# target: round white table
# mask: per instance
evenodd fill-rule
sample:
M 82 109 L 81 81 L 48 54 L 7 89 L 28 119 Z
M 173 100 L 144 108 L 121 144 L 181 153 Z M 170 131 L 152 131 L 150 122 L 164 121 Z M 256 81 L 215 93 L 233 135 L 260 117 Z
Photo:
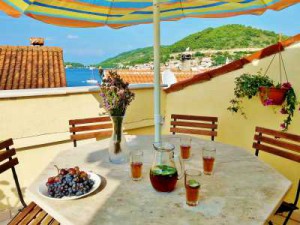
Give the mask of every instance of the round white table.
M 182 179 L 177 182 L 176 189 L 170 193 L 159 193 L 152 188 L 149 177 L 149 170 L 151 166 L 153 157 L 153 136 L 125 136 L 131 149 L 140 149 L 144 151 L 144 164 L 143 179 L 139 181 L 132 181 L 129 175 L 129 164 L 117 165 L 109 163 L 107 150 L 109 139 L 102 140 L 91 144 L 82 145 L 78 147 L 62 151 L 47 167 L 40 175 L 36 181 L 32 183 L 28 189 L 28 193 L 33 201 L 46 211 L 63 225 L 147 225 L 165 224 L 180 225 L 192 225 L 196 224 L 215 225 L 254 224 L 252 225 L 264 224 L 280 204 L 291 185 L 290 181 L 246 150 L 236 147 L 216 142 L 217 153 L 214 174 L 210 176 L 202 176 L 201 199 L 198 207 L 188 207 L 185 202 L 185 190 Z M 97 173 L 103 177 L 103 185 L 96 193 L 81 199 L 69 201 L 62 201 L 50 200 L 40 195 L 37 190 L 39 185 L 46 182 L 47 178 L 56 174 L 55 164 L 62 168 L 78 166 L 83 169 Z M 198 138 L 192 137 L 192 158 L 184 163 L 186 168 L 202 169 L 201 150 L 206 141 Z M 179 149 L 179 136 L 164 136 L 164 138 L 172 143 Z

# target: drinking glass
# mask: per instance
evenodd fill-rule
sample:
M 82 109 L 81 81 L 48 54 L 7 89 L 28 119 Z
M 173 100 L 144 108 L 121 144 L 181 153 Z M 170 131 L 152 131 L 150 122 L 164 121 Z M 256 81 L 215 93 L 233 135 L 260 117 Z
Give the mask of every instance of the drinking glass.
M 191 148 L 191 138 L 189 137 L 181 137 L 180 140 L 180 147 L 181 155 L 182 159 L 186 160 L 190 158 Z
M 211 175 L 213 171 L 215 158 L 216 158 L 216 150 L 215 145 L 211 142 L 204 146 L 202 150 L 203 166 L 203 170 L 205 175 Z
M 130 153 L 130 160 L 131 174 L 132 180 L 137 181 L 141 180 L 142 179 L 142 175 L 143 159 L 143 151 L 139 150 L 135 150 Z
M 196 170 L 190 169 L 185 171 L 185 179 L 186 197 L 186 204 L 190 206 L 197 206 L 199 202 L 200 188 L 200 182 L 201 176 L 202 174 L 200 170 Z

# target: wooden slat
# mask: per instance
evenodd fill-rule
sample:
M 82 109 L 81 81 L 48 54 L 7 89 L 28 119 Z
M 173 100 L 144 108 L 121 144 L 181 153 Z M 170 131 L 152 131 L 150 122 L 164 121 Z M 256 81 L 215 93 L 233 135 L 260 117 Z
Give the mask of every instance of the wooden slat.
M 22 220 L 26 217 L 26 215 L 32 211 L 36 205 L 34 202 L 32 202 L 18 214 L 17 215 L 8 225 L 19 225 Z
M 257 135 L 255 135 L 254 138 L 255 140 L 263 142 L 269 144 L 284 148 L 284 149 L 288 149 L 300 153 L 300 145 L 295 145 L 297 144 L 290 143 L 273 138 Z
M 42 211 L 39 212 L 39 213 L 34 220 L 30 225 L 39 225 L 43 219 L 47 216 L 47 213 L 46 212 L 42 210 Z
M 25 218 L 21 221 L 20 225 L 28 225 L 32 220 L 33 222 L 33 220 L 42 209 L 37 205 L 36 205 L 34 209 L 27 214 Z
M 218 121 L 218 117 L 201 116 L 187 115 L 186 115 L 172 114 L 171 117 L 172 119 L 176 119 L 191 120 L 198 120 L 207 121 L 216 122 Z
M 70 132 L 77 132 L 88 131 L 102 129 L 112 128 L 112 123 L 104 123 L 106 124 L 101 124 L 86 126 L 70 127 Z
M 198 130 L 192 129 L 176 128 L 170 128 L 170 132 L 180 133 L 193 134 L 203 135 L 212 136 L 217 136 L 217 132 L 215 131 Z
M 1 165 L 0 166 L 0 174 L 9 169 L 18 164 L 18 159 L 16 158 L 13 159 L 6 162 Z
M 111 136 L 112 132 L 113 131 L 102 131 L 98 132 L 95 132 L 82 134 L 78 134 L 72 135 L 70 136 L 71 140 L 82 140 L 94 138 L 99 137 L 107 137 Z
M 59 222 L 55 220 L 55 221 L 52 222 L 51 225 L 59 225 L 60 223 Z
M 262 133 L 276 137 L 278 137 L 288 139 L 296 142 L 300 142 L 300 135 L 298 135 L 287 133 L 281 131 L 277 131 L 265 128 L 260 127 L 256 127 L 256 132 L 261 133 Z
M 3 149 L 12 145 L 13 145 L 13 140 L 11 139 L 7 139 L 7 140 L 0 142 L 0 149 Z
M 49 225 L 55 220 L 49 215 L 47 215 L 40 224 L 43 225 Z
M 10 158 L 11 157 L 16 154 L 16 153 L 15 149 L 11 149 L 9 150 L 5 150 L 0 152 L 0 162 Z
M 111 121 L 110 117 L 108 116 L 104 116 L 106 117 L 99 117 L 91 118 L 79 119 L 69 120 L 69 125 L 75 125 L 80 124 L 93 123 L 98 122 Z
M 175 121 L 171 121 L 171 125 L 176 126 L 194 127 L 200 128 L 217 129 L 218 124 L 204 123 L 191 122 Z
M 289 152 L 283 151 L 283 150 L 268 146 L 262 144 L 254 143 L 253 144 L 253 148 L 257 149 L 273 154 L 289 159 L 298 162 L 300 162 L 300 155 L 297 155 Z

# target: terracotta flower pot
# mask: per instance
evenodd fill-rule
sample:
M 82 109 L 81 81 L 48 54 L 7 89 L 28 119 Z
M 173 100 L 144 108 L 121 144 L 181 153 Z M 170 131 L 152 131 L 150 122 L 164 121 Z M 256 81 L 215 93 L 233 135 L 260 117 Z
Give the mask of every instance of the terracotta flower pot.
M 259 93 L 261 101 L 263 104 L 264 105 L 282 105 L 283 101 L 284 102 L 288 89 L 283 88 L 267 87 L 259 87 Z

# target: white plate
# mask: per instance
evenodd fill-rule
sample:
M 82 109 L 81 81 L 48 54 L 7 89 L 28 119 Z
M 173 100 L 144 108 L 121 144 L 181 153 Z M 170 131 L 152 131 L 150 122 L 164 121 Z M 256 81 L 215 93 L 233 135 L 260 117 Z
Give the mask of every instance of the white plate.
M 78 196 L 65 196 L 61 198 L 57 198 L 51 197 L 48 195 L 48 189 L 45 183 L 41 184 L 40 183 L 38 190 L 39 194 L 46 198 L 53 200 L 63 201 L 66 200 L 72 200 L 81 198 L 90 194 L 94 192 L 98 189 L 101 184 L 101 177 L 96 174 L 91 172 L 87 172 L 87 173 L 90 179 L 94 181 L 94 184 L 90 191 L 88 193 Z

